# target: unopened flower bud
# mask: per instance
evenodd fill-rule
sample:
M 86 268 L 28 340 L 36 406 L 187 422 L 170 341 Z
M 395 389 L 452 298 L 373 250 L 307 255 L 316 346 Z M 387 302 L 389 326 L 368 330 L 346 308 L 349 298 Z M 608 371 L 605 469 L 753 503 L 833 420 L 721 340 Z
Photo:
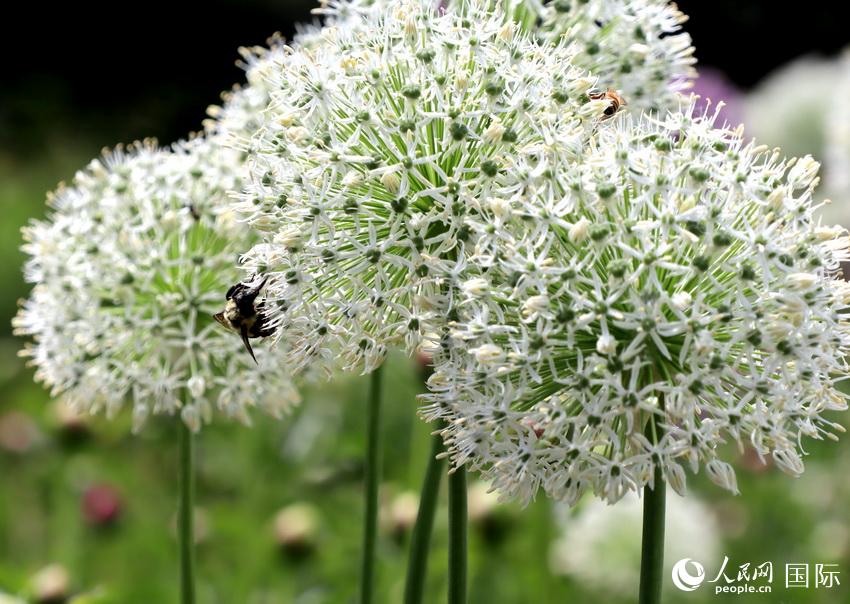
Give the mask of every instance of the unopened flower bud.
M 504 353 L 502 349 L 493 344 L 485 344 L 476 348 L 470 349 L 470 353 L 474 356 L 479 363 L 484 364 L 494 364 L 500 361 L 504 358 Z
M 582 242 L 586 239 L 590 225 L 590 221 L 586 218 L 582 217 L 569 228 L 568 235 L 569 240 L 574 244 L 578 244 Z
M 715 459 L 713 459 L 706 464 L 706 470 L 709 477 L 715 484 L 735 494 L 739 493 L 737 486 L 735 471 L 728 463 Z

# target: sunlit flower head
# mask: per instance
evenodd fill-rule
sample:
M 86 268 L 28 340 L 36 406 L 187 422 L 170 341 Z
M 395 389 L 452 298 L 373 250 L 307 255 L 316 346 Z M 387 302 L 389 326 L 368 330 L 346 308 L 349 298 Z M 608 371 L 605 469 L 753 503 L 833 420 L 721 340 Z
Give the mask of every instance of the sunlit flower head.
M 263 125 L 246 145 L 251 176 L 235 210 L 266 239 L 244 256 L 247 271 L 271 275 L 267 290 L 272 323 L 295 351 L 293 366 L 303 366 L 319 358 L 339 360 L 344 367 L 370 369 L 380 364 L 390 344 L 417 345 L 425 318 L 440 313 L 445 300 L 436 277 L 463 266 L 476 215 L 500 215 L 523 191 L 525 180 L 546 169 L 533 150 L 550 144 L 543 131 L 558 132 L 563 158 L 578 150 L 587 134 L 601 119 L 610 102 L 588 98 L 595 81 L 573 67 L 574 52 L 567 42 L 542 46 L 505 19 L 501 10 L 484 8 L 484 3 L 459 3 L 458 12 L 438 10 L 426 0 L 405 0 L 386 10 L 366 28 L 342 28 L 329 32 L 321 48 L 293 50 L 274 81 L 271 104 L 262 114 Z M 512 189 L 493 187 L 506 172 L 521 176 Z
M 34 287 L 14 322 L 17 333 L 34 338 L 23 354 L 32 358 L 37 377 L 79 411 L 114 413 L 131 406 L 135 429 L 151 414 L 178 414 L 194 430 L 210 419 L 214 411 L 247 423 L 249 409 L 255 406 L 277 416 L 298 399 L 296 393 L 280 368 L 280 359 L 267 350 L 257 349 L 258 366 L 244 350 L 238 337 L 222 329 L 211 317 L 224 306 L 223 292 L 244 276 L 237 268 L 237 250 L 253 241 L 249 231 L 222 208 L 226 192 L 237 186 L 233 153 L 223 149 L 218 142 L 200 137 L 170 149 L 159 149 L 146 142 L 95 160 L 50 198 L 51 211 L 45 220 L 33 221 L 24 231 L 27 260 L 24 276 Z
M 845 310 L 850 290 L 839 277 L 839 263 L 848 258 L 848 234 L 843 228 L 822 226 L 813 217 L 818 165 L 809 157 L 788 161 L 742 139 L 740 132 L 713 128 L 713 117 L 694 116 L 691 105 L 658 121 L 626 115 L 604 123 L 576 158 L 570 140 L 554 129 L 542 133 L 550 144 L 535 151 L 543 169 L 521 181 L 523 193 L 506 210 L 469 217 L 470 243 L 477 251 L 453 277 L 453 303 L 435 359 L 427 417 L 446 420 L 444 436 L 455 463 L 480 469 L 502 493 L 527 501 L 541 488 L 553 498 L 573 502 L 588 489 L 612 503 L 651 482 L 656 467 L 679 493 L 685 488 L 685 466 L 696 472 L 702 467 L 714 482 L 735 493 L 735 470 L 720 458 L 722 442 L 749 444 L 792 476 L 803 472 L 802 439 L 832 437 L 841 429 L 826 413 L 847 408 L 837 384 L 848 368 L 844 360 L 850 338 Z M 494 191 L 515 186 L 515 172 L 496 178 Z

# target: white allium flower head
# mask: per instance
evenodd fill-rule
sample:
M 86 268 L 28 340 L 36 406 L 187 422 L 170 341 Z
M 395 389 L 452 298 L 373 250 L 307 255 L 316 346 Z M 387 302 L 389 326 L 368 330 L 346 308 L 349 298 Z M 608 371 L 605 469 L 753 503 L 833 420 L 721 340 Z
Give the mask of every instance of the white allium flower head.
M 549 557 L 550 569 L 554 574 L 571 576 L 589 591 L 615 596 L 635 591 L 639 583 L 642 503 L 636 495 L 630 494 L 618 505 L 613 508 L 598 500 L 584 499 L 576 509 L 561 505 L 556 510 L 556 520 L 560 530 L 558 539 L 552 544 Z M 709 567 L 722 562 L 722 545 L 718 536 L 722 532 L 710 508 L 696 497 L 667 497 L 665 555 L 671 561 L 689 557 Z M 665 586 L 673 587 L 669 581 L 665 581 Z
M 576 43 L 579 51 L 576 57 L 576 64 L 592 73 L 601 83 L 617 90 L 636 111 L 665 111 L 676 106 L 678 92 L 688 89 L 696 75 L 694 52 L 690 36 L 681 29 L 687 18 L 673 3 L 666 0 L 554 0 L 545 4 L 539 0 L 504 0 L 514 17 L 545 40 L 554 43 L 563 36 Z
M 651 482 L 656 467 L 679 492 L 685 487 L 684 465 L 696 473 L 703 465 L 712 481 L 735 493 L 734 469 L 718 457 L 721 442 L 749 444 L 792 476 L 803 472 L 801 438 L 833 438 L 840 429 L 828 412 L 847 409 L 836 383 L 845 377 L 850 328 L 845 311 L 850 288 L 839 276 L 839 263 L 848 259 L 848 233 L 842 228 L 823 228 L 813 216 L 816 167 L 809 158 L 787 161 L 742 138 L 740 132 L 715 128 L 712 116 L 694 115 L 692 104 L 661 119 L 625 115 L 604 123 L 581 152 L 562 153 L 571 143 L 554 127 L 540 132 L 551 143 L 535 152 L 548 171 L 524 178 L 513 174 L 497 180 L 488 193 L 497 196 L 521 187 L 523 203 L 510 220 L 496 226 L 486 212 L 468 217 L 469 244 L 479 251 L 451 275 L 451 305 L 424 416 L 446 420 L 444 435 L 454 462 L 481 470 L 499 491 L 527 502 L 541 488 L 553 498 L 573 503 L 588 489 L 611 503 Z M 588 223 L 586 239 L 569 236 L 582 219 Z M 480 297 L 463 285 L 481 279 L 476 288 L 488 293 Z
M 236 335 L 226 332 L 211 316 L 224 306 L 223 292 L 244 276 L 237 268 L 237 250 L 254 240 L 249 230 L 221 212 L 227 192 L 238 186 L 234 154 L 215 140 L 199 137 L 169 149 L 159 149 L 149 142 L 96 159 L 49 199 L 52 210 L 46 220 L 34 221 L 25 229 L 26 279 L 35 286 L 14 322 L 17 333 L 34 338 L 24 352 L 37 368 L 36 377 L 80 411 L 114 413 L 131 406 L 136 430 L 150 414 L 177 414 L 195 431 L 216 412 L 248 423 L 248 410 L 255 406 L 277 416 L 297 401 L 297 394 L 281 369 L 280 357 L 259 346 L 256 366 Z
M 260 115 L 263 124 L 244 147 L 249 150 L 250 180 L 235 209 L 253 228 L 268 235 L 243 258 L 248 272 L 269 274 L 268 296 L 280 304 L 272 306 L 271 321 L 295 351 L 293 366 L 302 367 L 318 358 L 340 360 L 344 367 L 371 369 L 381 363 L 389 345 L 404 344 L 413 351 L 421 339 L 423 320 L 440 312 L 447 302 L 437 277 L 461 269 L 473 246 L 471 223 L 498 210 L 494 226 L 521 210 L 526 183 L 549 171 L 545 152 L 554 141 L 541 130 L 557 132 L 561 158 L 567 159 L 579 150 L 589 131 L 600 121 L 608 104 L 587 98 L 587 75 L 573 67 L 574 51 L 568 41 L 542 45 L 515 28 L 506 33 L 504 13 L 485 2 L 457 2 L 444 13 L 427 0 L 403 0 L 375 14 L 366 28 L 339 28 L 328 34 L 320 47 L 295 49 L 287 57 L 285 66 L 272 75 L 271 103 Z M 507 173 L 519 176 L 509 188 L 498 184 Z

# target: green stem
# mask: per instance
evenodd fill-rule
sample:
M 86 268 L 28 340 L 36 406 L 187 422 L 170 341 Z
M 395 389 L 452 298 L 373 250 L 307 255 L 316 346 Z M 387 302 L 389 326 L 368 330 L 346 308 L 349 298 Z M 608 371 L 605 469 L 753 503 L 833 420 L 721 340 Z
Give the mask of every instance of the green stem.
M 424 596 L 424 586 L 427 573 L 428 554 L 442 474 L 443 459 L 437 457 L 443 450 L 442 436 L 435 434 L 432 438 L 432 443 L 425 475 L 421 491 L 418 511 L 415 525 L 412 532 L 405 590 L 404 599 L 404 604 L 421 604 Z
M 375 569 L 375 558 L 378 512 L 378 499 L 381 470 L 380 416 L 381 408 L 381 386 L 382 366 L 373 371 L 371 375 L 369 396 L 367 437 L 368 443 L 365 473 L 365 502 L 360 601 L 361 604 L 371 604 L 373 600 Z
M 195 571 L 194 548 L 194 454 L 193 435 L 189 427 L 184 422 L 179 421 L 180 429 L 179 498 L 178 521 L 178 531 L 180 566 L 181 604 L 195 604 L 195 586 L 194 577 Z
M 639 594 L 639 604 L 660 604 L 661 598 L 663 575 L 663 569 L 665 526 L 665 509 L 666 487 L 660 466 L 656 466 L 654 473 L 654 489 L 647 485 L 644 489 L 644 500 L 641 563 Z
M 448 604 L 466 604 L 467 599 L 467 492 L 465 468 L 461 466 L 454 469 L 449 475 L 449 581 Z

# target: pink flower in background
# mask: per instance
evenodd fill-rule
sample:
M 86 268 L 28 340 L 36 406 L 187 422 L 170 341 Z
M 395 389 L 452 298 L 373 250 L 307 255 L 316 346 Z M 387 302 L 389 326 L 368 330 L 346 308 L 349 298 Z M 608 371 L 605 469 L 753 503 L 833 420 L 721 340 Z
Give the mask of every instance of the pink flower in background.
M 736 126 L 744 121 L 743 96 L 741 91 L 722 71 L 709 67 L 700 67 L 698 78 L 693 82 L 692 92 L 700 97 L 696 105 L 695 113 L 699 113 L 710 103 L 712 112 L 719 101 L 725 102 L 725 106 L 720 111 L 718 122 L 721 124 L 725 122 L 732 126 Z
M 100 484 L 89 487 L 83 494 L 82 501 L 82 510 L 85 521 L 94 526 L 105 526 L 113 524 L 119 517 L 123 507 L 120 495 L 111 485 Z

